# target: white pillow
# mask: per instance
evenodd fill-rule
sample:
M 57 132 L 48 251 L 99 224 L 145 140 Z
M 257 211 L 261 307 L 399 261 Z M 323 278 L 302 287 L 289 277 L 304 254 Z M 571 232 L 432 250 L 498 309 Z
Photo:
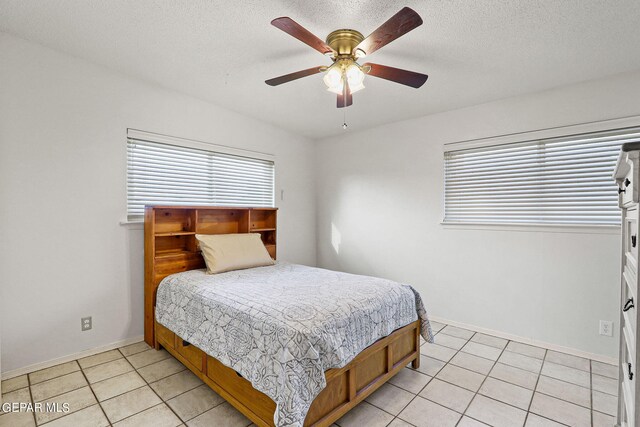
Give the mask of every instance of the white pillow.
M 239 234 L 231 234 L 209 235 L 196 234 L 207 268 L 209 274 L 215 274 L 235 270 L 263 266 L 273 265 L 274 261 L 269 254 L 262 241 L 259 233 L 243 233 Z

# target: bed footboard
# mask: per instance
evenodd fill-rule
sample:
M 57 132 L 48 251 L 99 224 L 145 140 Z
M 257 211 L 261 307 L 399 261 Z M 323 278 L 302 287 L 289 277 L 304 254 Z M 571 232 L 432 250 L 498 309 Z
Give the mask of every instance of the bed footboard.
M 322 427 L 329 426 L 372 393 L 407 365 L 411 363 L 414 368 L 420 367 L 420 322 L 417 321 L 398 329 L 365 349 L 343 368 L 329 370 L 325 372 L 327 386 L 314 400 L 305 420 L 305 426 Z M 249 381 L 198 348 L 183 340 L 167 328 L 155 322 L 155 342 L 164 348 L 243 414 L 260 427 L 274 427 L 273 418 L 276 405 L 269 397 L 253 388 Z

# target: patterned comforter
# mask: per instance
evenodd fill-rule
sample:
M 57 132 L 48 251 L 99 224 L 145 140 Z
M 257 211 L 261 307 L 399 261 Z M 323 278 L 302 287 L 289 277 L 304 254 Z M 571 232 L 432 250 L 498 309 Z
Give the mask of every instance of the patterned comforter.
M 167 276 L 158 287 L 156 307 L 157 321 L 251 381 L 254 388 L 268 395 L 278 405 L 273 419 L 277 427 L 301 427 L 312 401 L 326 385 L 324 371 L 345 366 L 361 351 L 382 337 L 420 318 L 422 335 L 428 341 L 434 341 L 421 297 L 411 286 L 387 280 L 280 262 L 272 266 L 208 275 L 202 270 L 194 270 Z

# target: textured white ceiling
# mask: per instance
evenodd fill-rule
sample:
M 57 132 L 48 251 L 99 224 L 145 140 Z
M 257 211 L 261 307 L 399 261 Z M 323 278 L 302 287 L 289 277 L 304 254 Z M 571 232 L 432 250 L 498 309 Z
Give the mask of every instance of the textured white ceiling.
M 295 1 L 273 0 L 230 1 L 202 0 L 0 0 L 0 30 L 64 51 L 114 69 L 211 102 L 315 139 L 342 132 L 342 110 L 335 109 L 335 96 L 325 91 L 320 74 L 277 87 L 268 87 L 263 80 L 316 65 L 330 64 L 330 60 L 269 24 L 274 17 L 290 16 L 322 39 L 337 28 L 354 28 L 366 35 L 405 5 L 414 8 L 422 17 L 425 24 L 367 58 L 373 62 L 423 72 L 431 77 L 420 90 L 369 77 L 365 81 L 366 89 L 354 95 L 354 105 L 345 110 L 350 129 L 358 129 L 633 70 L 640 69 L 640 0 L 437 0 L 396 2 L 381 0 L 336 1 L 332 0 Z

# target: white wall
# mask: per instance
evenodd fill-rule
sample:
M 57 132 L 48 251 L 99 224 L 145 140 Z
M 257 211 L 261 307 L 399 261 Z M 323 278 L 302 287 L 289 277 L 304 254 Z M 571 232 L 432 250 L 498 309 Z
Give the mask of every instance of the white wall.
M 204 102 L 150 85 L 0 32 L 0 330 L 3 373 L 142 334 L 143 231 L 118 225 L 125 215 L 125 136 L 128 127 L 276 154 L 276 191 L 286 190 L 279 213 L 279 259 L 313 265 L 316 260 L 316 202 L 318 207 L 318 262 L 325 267 L 387 277 L 412 283 L 422 292 L 431 314 L 604 355 L 615 355 L 615 339 L 597 336 L 598 319 L 617 319 L 619 237 L 615 234 L 580 234 L 444 229 L 440 224 L 442 205 L 442 143 L 640 114 L 640 74 L 634 74 L 402 122 L 318 142 L 317 150 L 311 141 Z M 80 316 L 93 315 L 94 330 L 80 333 Z M 317 184 L 312 173 L 316 164 Z
M 285 189 L 285 201 L 279 201 L 279 259 L 315 265 L 315 209 L 312 142 L 263 123 L 197 100 L 114 73 L 106 69 L 0 32 L 0 229 L 0 314 L 3 371 L 9 371 L 143 334 L 143 231 L 118 225 L 126 214 L 126 131 L 127 127 L 271 153 L 276 156 L 276 194 Z M 80 332 L 80 317 L 93 315 L 93 331 Z
M 605 234 L 546 232 L 532 232 L 446 228 L 441 225 L 443 206 L 443 144 L 458 141 L 622 117 L 640 114 L 640 73 L 636 73 L 401 122 L 318 141 L 318 265 L 322 267 L 385 277 L 413 284 L 422 294 L 431 315 L 553 344 L 607 356 L 617 356 L 617 339 L 598 336 L 598 320 L 615 320 L 617 333 L 619 294 L 619 230 Z M 429 97 L 428 84 L 421 90 Z

